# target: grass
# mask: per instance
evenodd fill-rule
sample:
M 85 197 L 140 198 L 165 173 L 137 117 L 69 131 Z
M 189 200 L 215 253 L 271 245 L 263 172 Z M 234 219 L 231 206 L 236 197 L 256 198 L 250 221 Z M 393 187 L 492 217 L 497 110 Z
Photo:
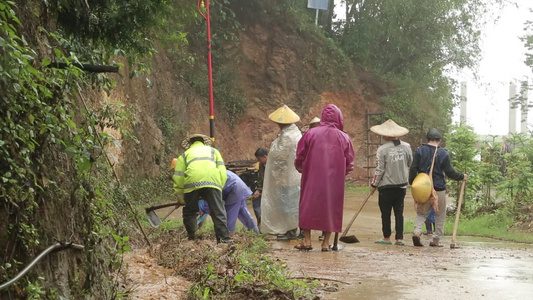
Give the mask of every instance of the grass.
M 460 217 L 457 235 L 466 236 L 472 236 L 485 237 L 503 240 L 525 243 L 533 243 L 533 234 L 512 229 L 513 222 L 512 218 L 508 217 L 504 213 L 488 214 L 468 219 Z M 358 186 L 350 184 L 346 184 L 345 188 L 347 192 L 356 193 L 366 193 L 370 190 L 368 186 Z M 455 219 L 455 215 L 447 217 L 444 230 L 446 235 L 450 236 L 453 234 L 453 230 Z M 408 233 L 412 233 L 414 229 L 414 219 L 405 219 L 404 224 L 404 232 Z M 423 225 L 423 229 L 425 232 L 425 225 Z
M 473 236 L 486 237 L 503 240 L 526 243 L 533 243 L 533 234 L 511 229 L 509 229 L 512 224 L 512 220 L 499 215 L 484 215 L 470 219 L 460 218 L 457 231 L 457 235 L 464 236 Z M 444 231 L 446 235 L 451 236 L 453 233 L 453 229 L 455 220 L 455 216 L 448 216 L 446 220 Z M 414 219 L 404 221 L 404 232 L 413 232 L 414 228 Z M 423 230 L 425 230 L 425 226 L 424 224 Z

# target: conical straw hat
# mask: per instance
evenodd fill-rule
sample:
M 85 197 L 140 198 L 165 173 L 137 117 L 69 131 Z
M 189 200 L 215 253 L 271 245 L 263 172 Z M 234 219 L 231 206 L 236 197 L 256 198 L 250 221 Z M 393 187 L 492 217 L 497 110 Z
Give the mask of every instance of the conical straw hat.
M 202 134 L 191 134 L 183 140 L 182 139 L 181 145 L 184 149 L 188 149 L 190 147 L 191 143 L 190 144 L 190 139 L 195 137 L 199 137 L 203 138 L 204 142 L 205 145 L 209 146 L 212 144 L 212 140 L 207 136 Z
M 319 119 L 321 118 L 315 117 L 308 123 L 311 124 L 318 123 L 322 120 Z
M 419 173 L 412 182 L 411 187 L 412 196 L 416 203 L 424 203 L 428 200 L 431 195 L 432 189 L 431 180 L 428 174 L 424 173 Z
M 283 106 L 279 108 L 275 111 L 273 112 L 269 115 L 269 119 L 277 123 L 282 124 L 290 124 L 298 122 L 300 119 L 300 117 L 286 105 L 283 105 Z
M 407 128 L 400 126 L 394 122 L 395 121 L 388 119 L 390 120 L 388 120 L 382 124 L 373 126 L 370 129 L 371 131 L 379 135 L 389 137 L 400 137 L 406 135 L 409 131 Z

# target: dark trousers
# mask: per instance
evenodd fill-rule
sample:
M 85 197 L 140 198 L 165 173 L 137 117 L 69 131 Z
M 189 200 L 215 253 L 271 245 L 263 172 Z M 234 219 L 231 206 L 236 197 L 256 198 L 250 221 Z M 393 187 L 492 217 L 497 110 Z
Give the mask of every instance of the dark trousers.
M 222 198 L 222 193 L 220 190 L 213 188 L 203 188 L 184 194 L 185 206 L 183 209 L 183 222 L 188 234 L 189 239 L 195 240 L 196 236 L 196 232 L 198 228 L 196 219 L 199 213 L 198 200 L 203 199 L 208 203 L 210 210 L 210 214 L 214 224 L 214 228 L 217 240 L 217 242 L 226 242 L 230 241 L 229 231 L 227 225 L 226 210 L 225 212 L 224 202 Z
M 260 225 L 261 221 L 261 197 L 252 200 L 254 214 L 255 214 L 257 220 L 257 224 Z
M 404 200 L 406 193 L 406 189 L 402 188 L 387 188 L 379 190 L 379 205 L 381 213 L 382 225 L 382 230 L 384 238 L 389 238 L 391 235 L 391 212 L 394 208 L 395 224 L 395 240 L 403 239 L 403 224 L 404 220 L 403 216 Z

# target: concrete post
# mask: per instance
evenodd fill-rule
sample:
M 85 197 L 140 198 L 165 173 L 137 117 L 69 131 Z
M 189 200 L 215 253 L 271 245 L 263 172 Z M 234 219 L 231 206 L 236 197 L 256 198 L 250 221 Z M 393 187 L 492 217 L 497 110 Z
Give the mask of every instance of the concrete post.
M 509 89 L 509 135 L 512 134 L 516 133 L 516 107 L 515 103 L 516 99 L 516 86 L 514 82 L 510 82 Z
M 521 87 L 521 97 L 520 101 L 521 107 L 521 133 L 527 133 L 528 129 L 527 127 L 528 117 L 528 83 L 527 81 L 523 81 Z
M 460 125 L 465 125 L 467 120 L 467 82 L 461 82 L 461 88 L 460 92 L 461 92 L 460 112 Z

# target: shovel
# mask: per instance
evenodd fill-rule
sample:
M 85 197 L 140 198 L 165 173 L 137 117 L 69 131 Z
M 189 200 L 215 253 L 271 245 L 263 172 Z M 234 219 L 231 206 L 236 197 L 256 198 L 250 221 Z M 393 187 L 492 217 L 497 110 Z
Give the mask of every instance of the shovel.
M 162 222 L 155 212 L 155 210 L 168 207 L 174 206 L 177 208 L 182 205 L 178 203 L 174 202 L 170 203 L 161 205 L 159 205 L 146 208 L 145 207 L 146 215 L 151 226 L 156 228 L 160 226 Z
M 338 244 L 338 232 L 335 232 L 334 241 L 333 247 L 331 249 L 334 251 L 341 251 L 345 246 L 342 244 Z
M 462 184 L 459 197 L 458 206 L 456 212 L 456 216 L 454 226 L 451 243 L 450 246 L 451 249 L 459 248 L 456 244 L 456 237 L 459 219 L 462 204 L 464 193 L 465 185 L 466 181 L 463 181 Z
M 373 193 L 369 193 L 360 208 L 353 217 L 350 222 L 346 229 L 344 231 L 341 237 L 340 236 L 340 241 L 344 242 L 345 243 L 358 243 L 359 241 L 356 237 L 355 235 L 346 236 L 350 228 L 357 217 L 369 199 L 372 194 Z

